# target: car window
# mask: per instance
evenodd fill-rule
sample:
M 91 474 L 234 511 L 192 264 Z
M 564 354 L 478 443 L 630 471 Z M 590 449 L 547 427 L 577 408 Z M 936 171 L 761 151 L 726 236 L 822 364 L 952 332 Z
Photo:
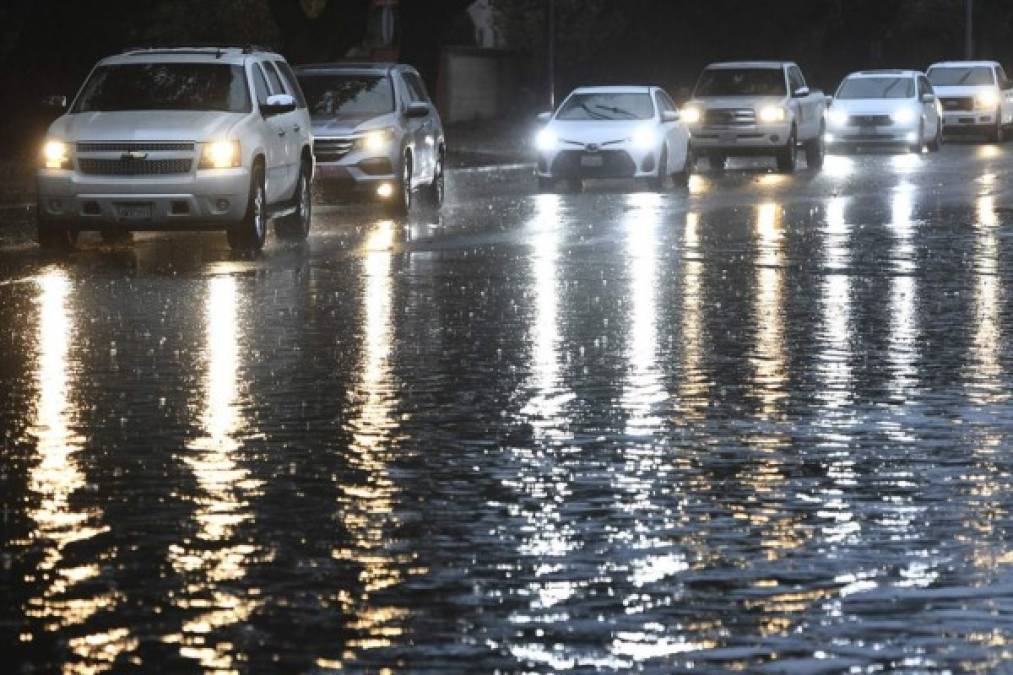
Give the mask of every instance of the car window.
M 662 113 L 666 111 L 674 112 L 676 109 L 673 103 L 664 93 L 659 91 L 655 95 L 657 107 Z
M 788 74 L 791 92 L 793 93 L 799 89 L 806 86 L 805 82 L 800 70 L 796 67 L 789 67 Z
M 342 116 L 375 116 L 394 111 L 393 80 L 384 75 L 331 73 L 310 71 L 300 73 L 299 81 L 307 100 L 311 116 L 316 118 Z
M 983 66 L 944 66 L 932 68 L 928 74 L 929 81 L 935 86 L 981 86 L 994 84 L 994 74 L 991 68 Z
M 411 101 L 416 102 L 428 102 L 428 96 L 423 83 L 417 74 L 408 72 L 403 74 L 404 81 Z
M 649 93 L 604 92 L 575 93 L 567 99 L 556 116 L 560 120 L 591 120 L 612 121 L 652 119 L 656 113 Z
M 930 94 L 934 95 L 934 91 L 931 85 L 926 77 L 920 76 L 918 80 L 919 84 L 920 91 L 920 95 Z
M 290 92 L 296 99 L 297 103 L 297 107 L 303 109 L 307 108 L 306 99 L 297 78 L 288 63 L 284 61 L 277 61 L 275 64 Z
M 251 109 L 249 91 L 242 67 L 237 65 L 197 63 L 138 63 L 105 65 L 95 68 L 74 105 L 73 113 L 109 111 L 146 110 L 175 110 L 247 112 Z
M 1005 72 L 1002 66 L 997 66 L 996 69 L 997 82 L 998 82 L 1001 89 L 1008 89 L 1010 84 Z
M 259 105 L 265 105 L 270 94 L 268 85 L 260 65 L 255 63 L 252 68 L 253 72 L 254 88 L 256 97 Z
M 771 68 L 713 68 L 704 70 L 696 87 L 695 96 L 785 96 L 785 79 L 783 70 Z
M 284 94 L 288 93 L 283 84 L 280 77 L 272 63 L 266 61 L 261 64 L 264 67 L 272 94 Z
M 902 99 L 914 97 L 915 83 L 911 77 L 885 77 L 853 77 L 845 79 L 835 97 L 842 100 L 855 99 Z

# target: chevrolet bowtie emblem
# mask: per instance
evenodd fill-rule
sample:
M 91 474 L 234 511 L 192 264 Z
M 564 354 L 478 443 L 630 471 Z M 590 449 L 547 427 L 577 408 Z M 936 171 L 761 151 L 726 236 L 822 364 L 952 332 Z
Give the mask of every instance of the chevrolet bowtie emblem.
M 121 158 L 123 160 L 142 160 L 147 158 L 147 153 L 144 152 L 132 151 L 122 153 Z

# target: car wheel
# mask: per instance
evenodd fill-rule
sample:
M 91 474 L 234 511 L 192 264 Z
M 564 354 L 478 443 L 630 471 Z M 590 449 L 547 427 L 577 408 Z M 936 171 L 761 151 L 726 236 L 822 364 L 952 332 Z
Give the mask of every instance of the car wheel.
M 584 184 L 582 179 L 577 178 L 569 180 L 569 188 L 570 192 L 575 193 L 582 193 L 584 189 Z
M 1003 143 L 1005 139 L 1005 131 L 1002 124 L 1001 111 L 997 115 L 997 121 L 994 129 L 991 135 L 991 141 L 995 143 Z
M 711 168 L 716 171 L 724 171 L 727 166 L 727 155 L 720 153 L 711 153 L 708 157 Z
M 132 234 L 129 230 L 110 229 L 100 231 L 103 242 L 112 245 L 122 245 L 132 243 Z
M 823 167 L 825 156 L 825 141 L 824 130 L 821 128 L 817 137 L 806 144 L 805 151 L 807 167 L 813 170 L 819 170 Z
M 790 136 L 785 146 L 779 153 L 776 158 L 777 170 L 781 173 L 793 173 L 797 165 L 797 131 L 793 128 Z
M 428 199 L 430 204 L 437 209 L 441 207 L 445 198 L 445 151 L 441 148 L 437 154 L 433 179 L 428 188 Z
M 312 198 L 311 171 L 309 162 L 304 161 L 301 165 L 299 179 L 297 183 L 294 198 L 295 212 L 277 220 L 275 224 L 275 232 L 279 237 L 292 240 L 303 240 L 307 238 L 311 227 L 312 211 Z
M 392 214 L 397 217 L 406 217 L 411 212 L 413 193 L 412 188 L 412 184 L 413 169 L 411 155 L 406 153 L 404 156 L 400 177 L 397 184 L 397 189 L 390 207 Z
M 916 154 L 920 154 L 925 144 L 924 133 L 924 121 L 922 121 L 919 128 L 918 133 L 918 141 L 910 145 L 909 148 L 911 152 Z
M 695 167 L 696 161 L 695 152 L 691 146 L 687 146 L 685 163 L 682 170 L 673 175 L 673 184 L 679 187 L 688 187 L 691 175 Z
M 667 177 L 667 167 L 668 163 L 667 150 L 667 146 L 663 146 L 659 158 L 657 170 L 657 175 L 649 179 L 648 184 L 649 189 L 655 191 L 659 192 L 664 190 Z
M 267 220 L 267 209 L 264 165 L 258 162 L 254 167 L 251 179 L 251 185 L 246 212 L 240 222 L 233 225 L 227 230 L 227 236 L 230 247 L 236 250 L 246 250 L 257 251 L 262 248 L 266 240 Z
M 928 147 L 931 152 L 938 152 L 941 148 L 944 142 L 942 131 L 942 127 L 941 123 L 937 124 L 937 128 L 935 136 L 932 141 L 928 145 Z
M 53 222 L 44 216 L 41 206 L 37 204 L 37 240 L 41 249 L 52 251 L 69 251 L 75 247 L 78 237 L 78 230 Z
M 537 178 L 538 191 L 541 193 L 554 193 L 556 190 L 556 181 L 550 178 L 539 176 Z

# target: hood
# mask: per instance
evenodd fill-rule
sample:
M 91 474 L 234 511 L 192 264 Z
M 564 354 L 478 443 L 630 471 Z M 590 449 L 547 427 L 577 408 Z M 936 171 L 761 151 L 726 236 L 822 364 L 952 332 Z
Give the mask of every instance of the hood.
M 312 122 L 312 128 L 314 136 L 328 137 L 335 136 L 345 136 L 380 128 L 398 126 L 397 114 L 392 112 L 379 115 L 370 114 L 346 115 L 331 117 L 313 117 Z
M 915 99 L 884 99 L 835 99 L 830 107 L 834 110 L 841 110 L 851 114 L 889 114 L 903 108 L 913 108 L 919 105 Z
M 788 100 L 788 96 L 773 96 L 771 97 L 710 97 L 695 99 L 691 100 L 687 105 L 700 107 L 702 109 L 750 108 L 757 109 L 769 105 L 782 105 Z
M 553 120 L 548 126 L 558 137 L 562 142 L 567 140 L 583 143 L 602 143 L 625 140 L 631 137 L 636 129 L 646 126 L 652 128 L 657 125 L 657 120 L 632 120 L 612 121 L 590 120 Z
M 932 87 L 938 97 L 972 97 L 985 91 L 999 92 L 994 85 L 980 85 L 978 86 L 934 86 Z
M 55 121 L 50 128 L 50 133 L 68 142 L 85 141 L 186 141 L 201 142 L 226 136 L 232 127 L 250 113 L 224 113 L 220 111 L 110 111 L 67 114 Z

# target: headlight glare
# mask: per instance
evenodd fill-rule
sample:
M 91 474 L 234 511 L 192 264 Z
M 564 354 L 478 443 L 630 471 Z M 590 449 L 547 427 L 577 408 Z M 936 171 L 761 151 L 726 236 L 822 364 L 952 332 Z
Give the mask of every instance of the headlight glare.
M 914 113 L 909 108 L 903 108 L 892 113 L 891 118 L 895 123 L 904 125 L 905 124 L 909 124 L 913 122 L 915 117 Z
M 759 115 L 760 122 L 768 123 L 783 122 L 786 118 L 786 112 L 784 108 L 779 106 L 768 106 L 761 109 Z
M 550 129 L 546 128 L 539 131 L 535 139 L 536 148 L 541 151 L 548 151 L 554 148 L 558 140 L 556 134 Z
M 43 145 L 42 152 L 42 157 L 43 165 L 48 169 L 69 169 L 71 166 L 70 153 L 68 144 L 64 142 L 56 140 L 49 140 Z
M 848 123 L 849 114 L 843 110 L 837 109 L 831 109 L 828 114 L 829 120 L 831 125 L 837 127 L 844 126 Z
M 995 106 L 999 103 L 999 95 L 994 91 L 987 90 L 977 94 L 975 97 L 975 102 L 978 108 L 991 108 Z
M 381 129 L 368 132 L 358 140 L 359 147 L 368 151 L 375 152 L 382 152 L 387 150 L 394 137 L 393 130 L 389 129 Z
M 653 129 L 646 127 L 642 127 L 635 130 L 630 140 L 636 148 L 642 150 L 650 150 L 655 146 L 657 139 L 656 135 Z
M 219 169 L 232 168 L 240 166 L 241 155 L 238 141 L 226 141 L 222 140 L 205 143 L 203 147 L 201 159 L 199 167 L 203 169 Z
M 682 118 L 686 124 L 695 124 L 699 123 L 702 117 L 701 110 L 695 107 L 687 107 L 682 112 Z

